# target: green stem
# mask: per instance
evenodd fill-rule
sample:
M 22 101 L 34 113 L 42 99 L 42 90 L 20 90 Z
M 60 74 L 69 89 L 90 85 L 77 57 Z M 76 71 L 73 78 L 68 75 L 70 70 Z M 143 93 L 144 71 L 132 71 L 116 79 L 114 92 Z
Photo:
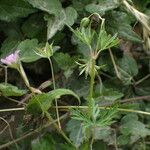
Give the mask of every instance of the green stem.
M 4 67 L 5 73 L 5 86 L 7 84 L 8 78 L 7 70 L 7 66 Z
M 17 69 L 21 76 L 25 84 L 29 90 L 33 93 L 33 91 L 30 85 L 27 77 L 22 65 L 20 61 L 19 66 Z
M 92 59 L 91 62 L 91 66 L 90 70 L 91 68 L 90 73 L 90 79 L 91 77 L 90 82 L 90 89 L 88 101 L 89 115 L 89 117 L 92 117 L 93 103 L 93 93 L 94 87 L 95 73 L 95 67 L 94 69 L 95 65 L 95 59 Z
M 50 64 L 52 77 L 53 84 L 53 88 L 55 91 L 56 88 L 55 79 L 53 66 L 52 62 L 50 58 L 48 58 Z M 56 110 L 57 120 L 59 128 L 61 129 L 60 119 L 59 115 L 58 106 L 57 99 L 55 99 Z
M 123 112 L 130 112 L 139 114 L 148 115 L 150 116 L 150 112 L 147 112 L 138 110 L 128 109 L 119 108 L 116 110 Z M 57 107 L 63 111 L 69 111 L 71 109 L 88 109 L 88 107 L 86 106 L 59 106 Z M 12 108 L 8 109 L 10 108 L 6 109 L 0 109 L 0 113 L 3 112 L 18 111 L 23 111 L 26 109 L 23 107 L 19 108 Z M 105 108 L 107 107 L 100 107 L 99 105 L 99 109 L 103 110 L 104 109 L 111 109 L 109 107 Z M 54 107 L 51 108 L 56 109 L 55 105 Z

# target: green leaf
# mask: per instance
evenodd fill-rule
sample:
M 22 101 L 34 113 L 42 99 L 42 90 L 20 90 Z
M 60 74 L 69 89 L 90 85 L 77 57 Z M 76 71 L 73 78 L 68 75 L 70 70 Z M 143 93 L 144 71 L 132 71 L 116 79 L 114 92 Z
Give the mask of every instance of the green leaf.
M 100 91 L 100 87 L 98 86 L 97 85 L 95 92 L 95 100 L 96 100 L 101 103 L 114 102 L 114 101 L 119 99 L 123 97 L 125 95 L 119 91 L 109 88 L 109 89 L 103 87 L 102 90 L 103 91 Z
M 53 100 L 58 99 L 62 96 L 65 95 L 71 95 L 75 97 L 80 103 L 80 100 L 78 96 L 72 91 L 68 89 L 55 89 L 57 90 L 53 90 L 47 93 L 43 93 L 38 95 L 33 96 L 30 100 L 27 106 L 27 110 L 31 113 L 35 114 L 35 115 L 43 112 L 43 113 L 45 112 L 51 107 Z
M 2 54 L 0 56 L 2 58 L 4 58 L 8 55 L 14 52 L 14 50 L 15 52 L 20 42 L 19 40 L 10 38 L 7 38 L 2 44 L 2 46 L 0 50 Z
M 55 61 L 59 64 L 58 65 L 61 69 L 65 71 L 69 69 L 73 69 L 76 65 L 75 61 L 78 59 L 75 57 L 69 57 L 71 56 L 66 53 L 59 52 L 61 53 L 55 53 L 54 57 Z
M 141 39 L 132 29 L 131 24 L 130 26 L 131 22 L 129 17 L 126 13 L 119 11 L 112 11 L 112 12 L 107 14 L 106 21 L 106 27 L 109 32 L 113 34 L 114 34 L 118 33 L 119 37 L 135 42 L 137 42 L 141 43 Z
M 77 18 L 77 14 L 78 15 L 76 10 L 72 7 L 68 7 L 65 9 L 66 19 L 65 24 L 70 25 L 68 26 L 72 26 Z
M 147 8 L 149 3 L 150 3 L 150 1 L 148 0 L 140 1 L 142 0 L 132 0 L 135 5 L 136 5 L 136 9 L 141 10 L 139 11 L 145 12 L 143 11 L 147 9 L 148 10 Z
M 108 138 L 110 136 L 111 132 L 110 128 L 109 127 L 105 127 L 101 128 L 100 127 L 96 127 L 94 131 L 94 139 L 97 140 L 104 140 Z
M 121 59 L 118 61 L 119 67 L 118 69 L 121 76 L 122 81 L 126 84 L 126 85 L 131 83 L 132 78 L 138 74 L 138 67 L 136 62 L 135 59 L 127 54 L 124 54 L 122 59 Z
M 0 83 L 0 93 L 1 91 L 2 95 L 7 96 L 21 96 L 27 93 L 27 91 L 25 90 L 17 89 L 19 88 L 8 83 L 7 84 L 3 83 Z
M 130 139 L 131 138 L 125 135 L 120 135 L 117 139 L 118 144 L 121 145 L 125 145 L 129 143 Z
M 114 0 L 116 1 L 112 0 L 99 0 L 98 4 L 94 3 L 96 4 L 93 3 L 89 4 L 85 7 L 86 11 L 87 11 L 91 13 L 99 13 L 100 15 L 104 15 L 106 11 L 112 10 L 118 7 L 119 5 L 118 1 Z
M 45 15 L 45 19 L 47 22 L 47 39 L 51 39 L 56 33 L 58 31 L 62 30 L 62 28 L 63 28 L 65 24 L 70 26 L 74 24 L 74 23 L 77 18 L 77 14 L 76 10 L 72 7 L 68 7 L 65 9 L 61 9 L 59 10 L 59 14 L 56 15 L 58 16 L 55 16 Z
M 55 53 L 54 58 L 57 63 L 60 69 L 61 68 L 63 71 L 64 69 L 64 74 L 67 79 L 72 75 L 73 71 L 73 70 L 76 66 L 75 60 L 76 62 L 77 58 L 78 57 L 69 57 L 71 56 L 66 53 L 65 54 L 60 52 L 61 53 Z
M 59 0 L 25 0 L 27 1 L 32 5 L 34 6 L 32 7 L 35 7 L 43 11 L 46 11 L 47 13 L 57 15 L 60 11 L 62 8 L 61 4 Z
M 39 47 L 38 42 L 38 40 L 36 39 L 32 39 L 30 40 L 28 39 L 23 41 L 18 45 L 18 48 L 16 49 L 20 50 L 20 60 L 23 62 L 30 63 L 28 62 L 33 62 L 41 58 L 40 56 L 36 55 L 35 51 L 33 51 Z
M 91 45 L 93 41 L 95 33 L 96 33 L 95 30 L 91 29 L 91 28 L 89 25 L 88 27 L 84 28 L 86 27 L 75 28 L 77 29 L 75 30 L 72 28 L 70 28 L 71 30 L 74 34 L 80 41 L 88 46 L 88 48 L 92 46 Z
M 38 138 L 32 141 L 32 150 L 56 150 L 55 143 L 55 142 L 50 134 L 45 134 L 47 135 L 42 136 L 44 137 Z
M 64 10 L 60 10 L 61 12 L 56 16 L 50 16 L 46 15 L 45 18 L 46 21 L 47 19 L 47 38 L 48 40 L 52 38 L 58 30 L 61 30 L 63 28 L 65 20 L 66 20 L 66 18 Z
M 135 93 L 140 96 L 145 96 L 150 94 L 150 78 L 148 79 L 144 82 L 140 83 L 140 85 L 136 86 L 135 89 Z
M 36 13 L 36 14 L 31 15 L 23 24 L 21 28 L 25 36 L 27 36 L 29 38 L 33 38 L 38 37 L 38 35 L 43 37 L 44 38 L 42 35 L 43 33 L 44 32 L 46 37 L 46 32 L 43 31 L 47 30 L 46 29 L 46 23 L 43 18 L 43 14 Z
M 71 140 L 72 140 L 76 147 L 79 147 L 82 143 L 83 142 L 85 137 L 83 136 L 82 129 L 82 123 L 80 121 L 71 119 L 67 124 L 67 128 L 66 129 L 68 133 L 69 131 L 69 136 Z
M 7 37 L 10 39 L 16 40 L 14 39 L 19 40 L 20 40 L 24 38 L 23 36 L 24 36 L 21 31 L 20 26 L 20 25 L 22 21 L 21 19 L 16 20 L 18 21 L 11 22 L 7 22 L 1 21 L 0 25 L 0 29 L 2 33 L 3 32 L 6 38 Z
M 139 138 L 142 137 L 147 137 L 145 136 L 150 135 L 150 130 L 146 128 L 144 124 L 142 122 L 138 121 L 138 120 L 137 116 L 136 116 L 132 114 L 127 114 L 129 115 L 124 116 L 121 121 L 122 125 L 121 124 L 120 130 L 123 135 L 130 135 L 135 136 Z
M 117 34 L 116 34 L 113 36 L 112 36 L 108 34 L 107 33 L 105 30 L 101 29 L 101 30 L 98 36 L 97 43 L 97 48 L 100 50 L 105 50 L 115 46 L 119 43 L 119 39 L 117 38 Z
M 78 96 L 81 97 L 87 98 L 87 97 L 89 93 L 89 82 L 87 80 L 86 81 L 84 77 L 80 77 L 79 79 L 78 75 L 74 74 L 72 74 L 70 78 L 68 80 L 67 85 L 66 83 L 65 88 L 73 90 L 76 94 L 77 93 Z
M 50 98 L 54 100 L 55 99 L 59 99 L 61 96 L 66 95 L 70 95 L 74 96 L 80 103 L 80 98 L 77 96 L 79 95 L 77 95 L 72 91 L 68 89 L 66 89 L 60 88 L 62 89 L 57 89 L 49 92 L 48 94 L 50 95 Z
M 62 145 L 61 146 L 61 150 L 75 150 L 77 149 L 72 146 L 68 144 L 64 144 Z
M 49 98 L 49 94 L 47 93 L 41 93 L 43 94 L 36 95 L 31 98 L 27 106 L 27 110 L 28 112 L 34 114 L 32 115 L 37 115 L 42 113 L 46 110 L 47 110 L 51 107 L 52 103 L 52 99 Z
M 31 7 L 31 5 L 30 5 L 26 2 L 23 0 L 0 0 L 0 20 L 7 21 L 12 21 L 20 17 L 25 17 L 32 13 L 36 12 L 37 10 Z

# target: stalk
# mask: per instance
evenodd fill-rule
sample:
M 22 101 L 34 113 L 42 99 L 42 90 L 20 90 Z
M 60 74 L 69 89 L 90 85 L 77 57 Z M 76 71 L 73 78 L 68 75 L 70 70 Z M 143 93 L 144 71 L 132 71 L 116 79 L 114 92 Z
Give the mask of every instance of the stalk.
M 53 88 L 55 91 L 56 88 L 55 79 L 53 66 L 52 62 L 50 58 L 48 58 L 50 64 L 52 77 L 53 84 Z M 56 110 L 57 120 L 59 128 L 61 129 L 60 119 L 59 115 L 58 106 L 57 99 L 55 99 Z
M 21 76 L 25 84 L 29 90 L 33 93 L 33 91 L 29 83 L 28 79 L 24 70 L 20 61 L 19 66 L 17 69 Z
M 90 81 L 90 89 L 88 101 L 89 116 L 91 118 L 92 117 L 93 103 L 94 102 L 93 97 L 94 84 L 95 76 L 95 59 L 92 58 L 91 63 L 90 78 L 91 78 Z

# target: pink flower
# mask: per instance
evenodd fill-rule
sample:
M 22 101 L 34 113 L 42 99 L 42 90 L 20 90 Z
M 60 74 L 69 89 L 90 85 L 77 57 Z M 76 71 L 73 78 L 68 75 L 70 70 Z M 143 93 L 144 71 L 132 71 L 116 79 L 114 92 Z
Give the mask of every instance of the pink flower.
M 1 59 L 1 62 L 7 65 L 12 65 L 17 63 L 19 58 L 19 50 L 18 50 L 13 53 L 9 55 L 3 59 Z

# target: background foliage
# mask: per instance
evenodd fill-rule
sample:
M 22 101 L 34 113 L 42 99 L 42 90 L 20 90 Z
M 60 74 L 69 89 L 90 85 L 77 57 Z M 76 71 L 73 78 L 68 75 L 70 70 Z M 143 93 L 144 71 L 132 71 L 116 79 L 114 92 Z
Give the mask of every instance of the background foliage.
M 124 150 L 128 149 L 135 150 L 146 150 L 150 149 L 150 110 L 149 106 L 150 94 L 150 63 L 149 59 L 150 43 L 150 18 L 143 18 L 138 21 L 138 12 L 131 11 L 130 8 L 125 5 L 124 0 L 0 0 L 0 58 L 4 58 L 18 49 L 20 50 L 20 59 L 31 85 L 42 91 L 42 94 L 33 96 L 27 89 L 17 71 L 11 68 L 1 65 L 0 72 L 0 104 L 0 149 L 6 146 L 10 150 L 16 149 L 23 150 L 29 149 L 36 150 L 73 150 L 75 149 L 88 150 L 89 142 L 85 134 L 85 128 L 90 124 L 93 128 L 93 124 L 86 118 L 87 126 L 84 127 L 86 112 L 80 112 L 73 110 L 69 110 L 75 106 L 85 106 L 89 91 L 89 81 L 90 77 L 85 78 L 84 73 L 79 77 L 80 70 L 76 62 L 82 59 L 89 59 L 89 52 L 87 46 L 84 42 L 79 40 L 72 31 L 81 25 L 80 21 L 84 18 L 95 12 L 105 19 L 105 26 L 106 32 L 112 35 L 117 34 L 119 40 L 119 44 L 111 49 L 102 52 L 96 61 L 97 65 L 104 66 L 98 72 L 99 77 L 96 77 L 93 98 L 96 104 L 94 114 L 98 122 L 102 124 L 101 118 L 106 119 L 107 125 L 99 127 L 97 125 L 94 132 L 92 149 L 95 150 L 113 150 Z M 36 54 L 37 50 L 45 47 L 46 42 L 53 43 L 53 52 L 51 47 L 46 47 L 50 52 L 49 56 L 53 64 L 56 86 L 53 91 L 52 71 L 49 65 L 48 59 L 44 59 L 40 56 Z M 150 0 L 128 0 L 128 4 L 143 14 L 150 15 Z M 75 147 L 68 143 L 59 133 L 64 134 L 57 128 L 51 124 L 56 124 L 57 117 L 54 107 L 56 99 L 60 99 L 57 102 L 60 107 L 59 111 L 62 129 L 66 134 Z M 112 106 L 117 103 L 118 110 L 111 110 L 106 112 L 103 110 L 98 111 L 98 107 Z M 97 30 L 100 22 L 95 15 L 91 26 L 93 30 Z M 19 112 L 2 112 L 1 110 L 11 108 L 19 108 L 24 108 Z M 144 26 L 146 21 L 149 27 Z M 20 139 L 14 143 L 14 139 Z M 102 115 L 96 116 L 97 112 Z M 112 117 L 113 112 L 117 114 Z M 51 116 L 56 120 L 51 120 Z M 72 118 L 69 116 L 71 111 Z

